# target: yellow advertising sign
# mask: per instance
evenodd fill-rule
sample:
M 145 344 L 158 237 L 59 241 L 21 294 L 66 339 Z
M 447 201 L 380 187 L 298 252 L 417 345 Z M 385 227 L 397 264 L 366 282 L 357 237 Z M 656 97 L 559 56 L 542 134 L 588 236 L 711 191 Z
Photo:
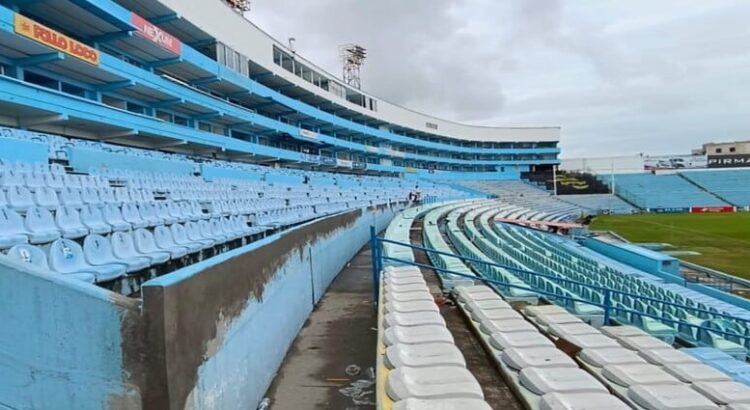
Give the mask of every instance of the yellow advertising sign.
M 14 21 L 14 29 L 16 33 L 51 47 L 59 51 L 95 65 L 100 65 L 100 55 L 99 51 L 67 36 L 19 14 L 15 14 Z

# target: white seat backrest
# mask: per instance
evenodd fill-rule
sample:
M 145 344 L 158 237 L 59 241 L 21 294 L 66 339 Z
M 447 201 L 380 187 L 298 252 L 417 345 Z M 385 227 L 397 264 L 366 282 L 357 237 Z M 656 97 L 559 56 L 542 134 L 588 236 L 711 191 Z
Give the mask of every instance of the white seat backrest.
M 21 233 L 26 231 L 24 225 L 24 221 L 20 214 L 13 210 L 4 207 L 0 207 L 0 235 L 4 234 L 9 235 Z
M 104 261 L 113 257 L 113 252 L 111 243 L 104 237 L 100 235 L 93 234 L 87 236 L 84 241 L 83 250 L 84 254 L 88 260 L 97 263 L 97 261 Z
M 30 191 L 26 188 L 22 186 L 12 186 L 8 191 L 8 201 L 12 206 L 17 207 L 28 207 L 33 206 L 34 203 L 33 196 Z
M 46 209 L 39 207 L 33 207 L 27 211 L 25 219 L 26 226 L 29 230 L 36 231 L 47 231 L 56 229 L 52 214 Z
M 83 251 L 80 245 L 73 241 L 68 239 L 58 239 L 51 244 L 49 251 L 49 262 L 51 267 L 55 270 L 62 273 L 73 273 L 87 268 L 84 257 Z
M 67 187 L 62 190 L 60 195 L 60 199 L 62 204 L 68 206 L 73 206 L 79 208 L 83 206 L 83 201 L 81 197 L 81 193 L 80 189 Z
M 58 226 L 62 228 L 77 228 L 82 226 L 82 224 L 79 213 L 75 208 L 67 206 L 58 207 L 55 213 L 55 220 Z
M 119 257 L 124 257 L 138 254 L 138 253 L 134 245 L 133 238 L 130 233 L 126 232 L 114 232 L 111 237 L 111 241 L 113 253 Z

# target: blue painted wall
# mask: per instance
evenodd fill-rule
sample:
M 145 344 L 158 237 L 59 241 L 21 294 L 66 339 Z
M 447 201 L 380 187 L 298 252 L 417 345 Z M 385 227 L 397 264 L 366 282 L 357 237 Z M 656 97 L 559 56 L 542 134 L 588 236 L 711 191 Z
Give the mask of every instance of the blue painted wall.
M 139 314 L 137 302 L 96 287 L 68 280 L 58 275 L 51 275 L 12 261 L 0 254 L 0 408 L 31 410 L 63 410 L 140 409 L 141 400 L 138 389 L 127 381 L 121 329 L 124 321 Z
M 587 238 L 581 243 L 586 247 L 618 261 L 646 272 L 657 276 L 671 282 L 682 282 L 679 270 L 679 263 L 677 259 L 673 257 L 630 244 L 615 244 L 609 243 L 593 238 Z
M 7 160 L 20 161 L 36 163 L 47 163 L 49 156 L 49 149 L 48 144 L 44 143 L 4 138 L 0 135 L 0 159 Z
M 184 175 L 191 175 L 193 171 L 193 163 L 146 157 L 139 157 L 131 153 L 120 153 L 76 147 L 69 147 L 68 152 L 69 164 L 78 172 L 89 172 L 92 168 L 99 169 L 103 168 L 110 169 L 121 169 L 142 171 L 149 172 L 165 172 Z
M 310 238 L 284 255 L 284 262 L 275 268 L 260 297 L 248 297 L 239 315 L 217 315 L 209 325 L 216 330 L 215 336 L 204 344 L 208 349 L 198 369 L 194 385 L 184 386 L 183 358 L 178 354 L 179 346 L 172 346 L 171 341 L 179 340 L 190 331 L 179 324 L 190 320 L 190 312 L 169 308 L 184 300 L 185 288 L 202 288 L 205 275 L 219 273 L 222 266 L 234 266 L 246 272 L 247 280 L 252 280 L 253 275 L 260 275 L 265 265 L 259 262 L 258 266 L 230 265 L 238 256 L 291 240 L 297 231 L 326 224 L 325 220 L 315 221 L 224 254 L 205 263 L 200 263 L 144 284 L 144 314 L 148 318 L 153 309 L 159 316 L 165 311 L 164 322 L 171 324 L 164 343 L 153 342 L 165 346 L 166 384 L 171 395 L 188 387 L 190 391 L 184 403 L 182 397 L 170 397 L 170 408 L 221 409 L 254 408 L 263 397 L 294 339 L 317 302 L 341 269 L 369 239 L 369 226 L 374 225 L 383 230 L 400 208 L 377 209 L 366 209 L 346 226 L 337 227 Z M 228 281 L 220 286 L 233 287 L 233 283 Z M 152 306 L 151 294 L 157 300 Z

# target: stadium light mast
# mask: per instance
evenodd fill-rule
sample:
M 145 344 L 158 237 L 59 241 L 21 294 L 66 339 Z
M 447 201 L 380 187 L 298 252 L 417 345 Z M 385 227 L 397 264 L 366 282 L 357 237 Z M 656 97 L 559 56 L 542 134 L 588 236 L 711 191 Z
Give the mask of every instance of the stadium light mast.
M 250 0 L 224 0 L 234 11 L 240 14 L 247 12 L 249 12 L 251 8 L 250 4 Z
M 367 56 L 365 47 L 353 44 L 347 44 L 339 46 L 340 56 L 343 66 L 343 79 L 346 84 L 361 90 L 361 83 L 360 70 Z

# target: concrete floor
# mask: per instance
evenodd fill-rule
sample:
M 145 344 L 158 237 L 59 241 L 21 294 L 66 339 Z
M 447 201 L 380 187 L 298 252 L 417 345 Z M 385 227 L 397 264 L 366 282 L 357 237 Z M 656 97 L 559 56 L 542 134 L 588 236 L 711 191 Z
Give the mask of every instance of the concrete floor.
M 375 408 L 375 387 L 371 372 L 375 363 L 376 343 L 376 312 L 372 303 L 371 255 L 368 243 L 350 262 L 338 276 L 317 306 L 293 344 L 267 394 L 271 401 L 270 410 L 328 409 L 359 410 Z

